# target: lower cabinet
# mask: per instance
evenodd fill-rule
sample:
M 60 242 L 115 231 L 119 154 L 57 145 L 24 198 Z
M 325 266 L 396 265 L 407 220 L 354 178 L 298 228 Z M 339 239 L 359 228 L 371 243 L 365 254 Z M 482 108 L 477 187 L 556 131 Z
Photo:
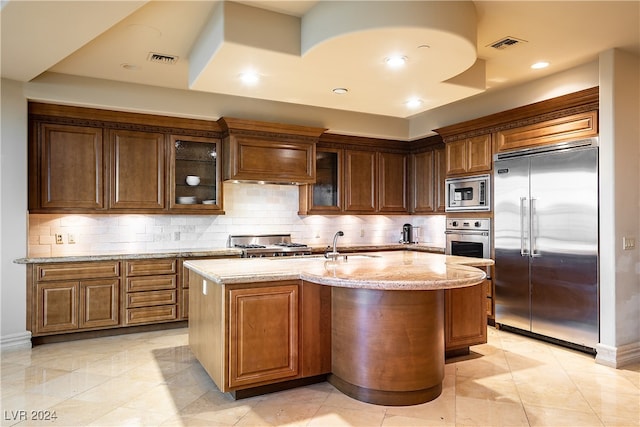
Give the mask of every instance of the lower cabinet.
M 69 263 L 38 265 L 30 265 L 28 271 L 28 297 L 31 303 L 28 307 L 28 322 L 33 336 L 115 327 L 120 324 L 120 273 L 119 262 L 98 262 L 94 263 Z
M 174 321 L 178 319 L 178 270 L 177 266 L 178 260 L 173 258 L 154 260 L 137 260 L 125 261 L 126 282 L 125 303 L 125 325 L 156 323 L 167 321 Z
M 299 287 L 297 282 L 280 282 L 271 286 L 231 289 L 227 295 L 229 311 L 229 344 L 230 348 L 229 387 L 233 388 L 275 380 L 297 376 L 299 371 L 298 345 L 299 313 L 298 309 Z
M 468 352 L 469 346 L 485 343 L 487 342 L 487 312 L 486 308 L 487 292 L 487 279 L 483 283 L 469 287 L 445 290 L 445 351 L 452 353 L 456 351 Z
M 234 392 L 269 384 L 327 374 L 331 369 L 331 288 L 296 280 L 223 285 L 214 283 L 189 270 L 190 311 L 189 318 L 189 344 L 196 357 L 222 392 Z

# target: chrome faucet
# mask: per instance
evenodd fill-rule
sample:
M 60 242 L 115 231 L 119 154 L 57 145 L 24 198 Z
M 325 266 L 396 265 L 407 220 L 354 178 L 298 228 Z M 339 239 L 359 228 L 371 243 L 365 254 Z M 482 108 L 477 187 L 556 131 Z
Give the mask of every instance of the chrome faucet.
M 325 257 L 327 258 L 331 258 L 335 260 L 340 255 L 337 251 L 337 240 L 339 236 L 344 236 L 344 235 L 343 231 L 339 231 L 335 233 L 333 240 L 333 248 L 332 252 L 325 252 Z

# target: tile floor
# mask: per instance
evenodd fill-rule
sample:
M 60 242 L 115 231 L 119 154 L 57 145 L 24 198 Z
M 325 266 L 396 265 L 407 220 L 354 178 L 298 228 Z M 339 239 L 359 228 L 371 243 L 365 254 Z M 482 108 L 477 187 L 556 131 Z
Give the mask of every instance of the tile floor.
M 73 426 L 252 426 L 275 425 L 300 426 L 632 426 L 640 426 L 640 364 L 616 370 L 599 365 L 588 355 L 490 328 L 488 344 L 473 347 L 471 356 L 448 361 L 442 396 L 431 402 L 409 407 L 383 407 L 359 402 L 344 395 L 327 383 L 236 401 L 219 391 L 189 351 L 187 329 L 179 329 L 45 345 L 27 350 L 4 351 L 1 356 L 2 425 Z M 58 418 L 54 421 L 36 419 L 54 412 Z

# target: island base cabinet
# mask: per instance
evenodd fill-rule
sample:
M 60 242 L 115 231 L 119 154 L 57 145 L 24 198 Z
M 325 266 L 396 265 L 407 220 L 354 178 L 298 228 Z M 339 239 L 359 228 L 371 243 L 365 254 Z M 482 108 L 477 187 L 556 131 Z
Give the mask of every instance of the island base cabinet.
M 390 291 L 333 287 L 332 292 L 332 371 L 328 381 L 344 393 L 358 400 L 381 405 L 395 406 L 412 405 L 431 401 L 441 394 L 444 375 L 444 290 L 416 291 Z
M 462 288 L 445 290 L 445 348 L 447 357 L 453 357 L 469 353 L 469 346 L 487 343 L 487 312 L 486 308 L 487 294 L 488 279 L 476 285 Z
M 229 290 L 229 324 L 230 370 L 229 384 L 230 388 L 290 377 L 296 377 L 298 373 L 298 282 L 256 288 L 235 289 Z

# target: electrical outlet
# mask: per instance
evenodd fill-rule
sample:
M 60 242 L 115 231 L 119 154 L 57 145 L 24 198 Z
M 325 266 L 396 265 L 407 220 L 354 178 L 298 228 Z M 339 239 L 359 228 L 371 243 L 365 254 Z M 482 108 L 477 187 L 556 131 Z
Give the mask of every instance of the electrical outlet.
M 75 244 L 76 242 L 76 238 L 75 234 L 68 234 L 68 243 L 71 244 Z
M 56 245 L 57 244 L 63 244 L 63 235 L 61 234 L 55 234 Z
M 623 250 L 633 250 L 635 247 L 635 238 L 629 237 L 623 237 Z

